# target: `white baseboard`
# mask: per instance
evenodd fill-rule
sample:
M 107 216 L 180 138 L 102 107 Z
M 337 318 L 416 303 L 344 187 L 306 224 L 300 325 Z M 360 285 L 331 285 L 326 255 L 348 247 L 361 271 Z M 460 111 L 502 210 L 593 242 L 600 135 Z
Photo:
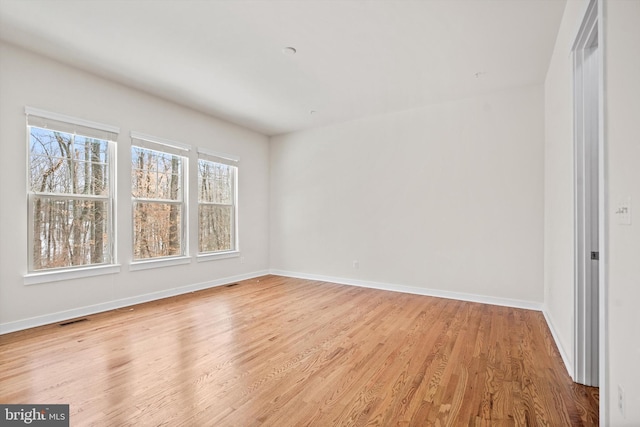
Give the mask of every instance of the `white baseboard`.
M 210 281 L 179 287 L 103 303 L 73 309 L 30 318 L 22 320 L 4 323 L 0 324 L 0 335 L 8 333 L 59 322 L 98 313 L 152 301 L 196 291 L 224 285 L 234 282 L 251 279 L 269 274 L 269 270 L 264 270 L 245 274 L 227 277 Z
M 547 324 L 557 347 L 566 369 L 572 380 L 575 382 L 574 375 L 574 369 L 570 359 L 565 349 L 560 340 L 555 327 L 551 316 L 550 316 L 547 311 L 545 307 L 542 311 L 545 318 Z
M 383 290 L 444 298 L 495 305 L 542 311 L 543 307 L 543 303 L 496 297 L 440 290 L 410 286 L 367 281 L 303 273 L 293 272 L 275 269 L 270 269 L 270 274 L 282 276 L 335 283 Z

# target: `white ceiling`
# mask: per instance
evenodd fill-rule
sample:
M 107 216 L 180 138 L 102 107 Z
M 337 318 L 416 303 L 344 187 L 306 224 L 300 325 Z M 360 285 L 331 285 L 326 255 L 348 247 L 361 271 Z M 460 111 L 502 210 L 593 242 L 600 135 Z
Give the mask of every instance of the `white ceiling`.
M 116 81 L 174 101 L 268 135 L 274 135 L 377 114 L 408 109 L 497 90 L 543 83 L 566 0 L 427 0 L 417 1 L 299 0 L 225 1 L 189 0 L 0 0 L 0 38 Z M 294 46 L 298 53 L 289 57 L 281 52 L 285 46 Z

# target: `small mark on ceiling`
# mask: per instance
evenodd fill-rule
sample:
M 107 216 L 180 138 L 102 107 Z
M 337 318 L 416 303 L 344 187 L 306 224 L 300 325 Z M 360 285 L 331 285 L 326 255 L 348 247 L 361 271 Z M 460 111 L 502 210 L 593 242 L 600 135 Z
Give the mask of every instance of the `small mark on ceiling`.
M 295 55 L 297 52 L 297 50 L 293 47 L 285 47 L 281 50 L 284 55 L 291 56 Z

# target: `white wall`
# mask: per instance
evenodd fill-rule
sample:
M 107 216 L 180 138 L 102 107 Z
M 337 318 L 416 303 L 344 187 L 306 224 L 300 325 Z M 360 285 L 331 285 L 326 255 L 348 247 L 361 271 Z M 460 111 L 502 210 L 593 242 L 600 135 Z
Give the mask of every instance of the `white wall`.
M 543 157 L 544 131 L 543 86 L 535 86 L 413 110 L 362 119 L 313 130 L 275 137 L 271 141 L 271 267 L 282 271 L 461 293 L 541 303 L 543 299 Z M 359 269 L 353 269 L 352 260 L 359 260 Z
M 606 285 L 608 289 L 608 333 L 603 337 L 607 359 L 605 370 L 606 384 L 602 384 L 601 395 L 607 414 L 601 414 L 604 425 L 619 426 L 640 426 L 640 334 L 636 331 L 640 322 L 640 314 L 637 307 L 640 302 L 640 217 L 637 207 L 633 214 L 631 226 L 618 224 L 615 212 L 619 201 L 630 195 L 635 204 L 640 203 L 640 139 L 638 129 L 640 114 L 640 50 L 640 1 L 609 0 L 604 2 L 604 34 L 605 92 L 604 96 L 605 120 L 607 219 L 607 272 Z M 573 364 L 574 277 L 573 266 L 573 91 L 571 48 L 589 1 L 581 0 L 569 0 L 567 4 L 545 84 L 545 306 L 558 340 Z M 618 409 L 618 384 L 625 392 L 626 414 L 622 415 Z
M 588 4 L 588 0 L 568 0 L 545 81 L 545 186 L 544 190 L 545 202 L 544 219 L 545 223 L 544 240 L 544 273 L 545 313 L 555 334 L 558 346 L 568 366 L 569 372 L 573 375 L 574 355 L 574 246 L 573 135 L 573 66 L 571 49 Z
M 605 30 L 604 34 L 605 52 L 605 140 L 608 150 L 607 155 L 609 216 L 608 291 L 609 303 L 608 346 L 609 410 L 611 426 L 640 426 L 640 312 L 638 308 L 640 304 L 640 127 L 640 1 L 609 0 L 604 2 Z M 632 197 L 632 225 L 620 225 L 614 213 L 620 201 L 628 196 Z M 617 407 L 618 384 L 624 389 L 626 404 L 626 418 L 621 415 Z
M 0 154 L 0 329 L 8 330 L 143 299 L 178 292 L 175 288 L 208 284 L 263 273 L 268 269 L 268 139 L 264 136 L 80 71 L 2 43 L 0 49 Z M 117 252 L 122 267 L 120 274 L 25 286 L 23 276 L 27 270 L 26 128 L 24 106 L 29 106 L 117 126 L 121 129 L 117 144 L 118 154 Z M 131 258 L 130 142 L 128 133 L 132 130 L 240 156 L 239 188 L 240 246 L 245 262 L 241 264 L 240 258 L 213 261 L 141 271 L 128 271 Z M 195 227 L 197 223 L 197 209 L 190 209 L 191 255 L 197 250 Z M 194 190 L 191 194 L 191 206 L 195 206 L 197 194 Z

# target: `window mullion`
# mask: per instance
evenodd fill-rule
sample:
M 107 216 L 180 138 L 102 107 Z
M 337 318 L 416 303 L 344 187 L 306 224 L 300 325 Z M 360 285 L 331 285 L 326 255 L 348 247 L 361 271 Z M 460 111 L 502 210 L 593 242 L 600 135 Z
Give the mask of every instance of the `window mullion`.
M 201 205 L 214 206 L 222 206 L 233 207 L 236 205 L 232 204 L 219 203 L 211 202 L 206 202 L 202 201 L 198 203 Z
M 155 198 L 142 198 L 132 197 L 133 202 L 153 203 L 172 204 L 184 204 L 184 201 L 182 200 L 161 199 Z
M 29 193 L 35 197 L 42 198 L 47 198 L 57 200 L 96 200 L 109 201 L 110 197 L 107 195 L 97 195 L 75 194 L 47 193 L 45 192 L 31 192 Z

